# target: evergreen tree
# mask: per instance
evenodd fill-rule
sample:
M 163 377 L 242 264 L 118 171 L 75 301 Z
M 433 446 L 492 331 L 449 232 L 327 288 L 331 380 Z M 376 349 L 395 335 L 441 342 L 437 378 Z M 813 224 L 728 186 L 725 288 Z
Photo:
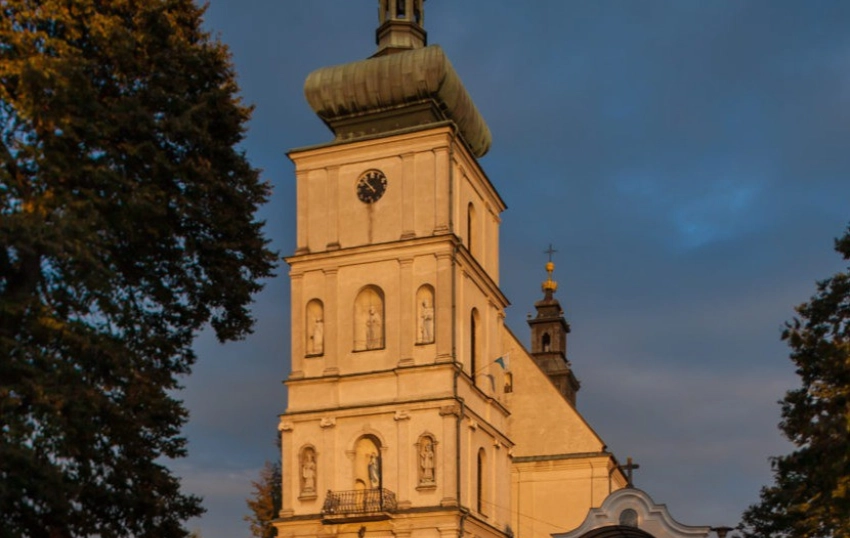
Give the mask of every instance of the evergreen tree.
M 762 489 L 760 501 L 745 512 L 741 529 L 746 537 L 850 538 L 850 268 L 842 272 L 817 284 L 817 292 L 809 301 L 796 308 L 798 317 L 788 324 L 783 334 L 791 349 L 791 358 L 802 381 L 802 387 L 788 392 L 782 402 L 782 421 L 779 428 L 797 448 L 790 455 L 773 458 L 772 463 L 775 484 Z M 850 227 L 844 236 L 836 241 L 835 248 L 846 260 L 850 260 Z
M 259 481 L 252 481 L 253 496 L 246 501 L 251 513 L 242 518 L 250 524 L 251 535 L 256 538 L 273 538 L 277 536 L 277 529 L 271 525 L 271 521 L 277 518 L 281 507 L 281 490 L 282 480 L 280 463 L 272 463 L 267 461 L 260 472 Z
M 0 349 L 0 537 L 186 537 L 183 521 L 202 512 L 199 498 L 182 492 L 178 480 L 165 466 L 166 459 L 185 456 L 185 441 L 179 434 L 188 413 L 173 394 L 195 360 L 190 344 L 199 331 L 209 323 L 221 341 L 243 338 L 254 324 L 247 305 L 276 262 L 254 212 L 267 200 L 269 189 L 236 146 L 242 139 L 251 108 L 241 105 L 228 50 L 201 29 L 203 11 L 190 0 L 1 0 L 0 9 Z

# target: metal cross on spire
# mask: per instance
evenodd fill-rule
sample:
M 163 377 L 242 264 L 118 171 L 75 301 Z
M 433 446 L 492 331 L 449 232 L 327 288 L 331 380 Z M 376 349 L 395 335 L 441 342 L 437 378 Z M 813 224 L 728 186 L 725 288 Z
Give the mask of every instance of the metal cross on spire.
M 548 261 L 551 262 L 552 260 L 552 255 L 557 252 L 559 252 L 557 250 L 553 248 L 552 244 L 550 242 L 548 249 L 542 252 L 548 254 Z

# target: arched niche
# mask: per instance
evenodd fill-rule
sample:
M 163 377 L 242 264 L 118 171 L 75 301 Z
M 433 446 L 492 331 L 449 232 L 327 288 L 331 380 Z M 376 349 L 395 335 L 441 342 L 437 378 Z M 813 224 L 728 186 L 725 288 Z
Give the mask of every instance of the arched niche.
M 318 472 L 318 463 L 317 454 L 315 448 L 309 444 L 301 448 L 299 455 L 299 464 L 300 498 L 314 498 L 317 494 Z
M 382 290 L 376 286 L 370 285 L 363 288 L 358 294 L 355 300 L 353 317 L 354 323 L 354 351 L 361 351 L 385 348 L 385 331 L 384 322 L 385 318 L 384 297 Z
M 420 436 L 416 445 L 418 476 L 418 480 L 419 488 L 432 488 L 436 486 L 437 443 L 433 434 L 425 433 Z
M 547 331 L 541 336 L 541 349 L 543 352 L 547 352 L 551 351 L 551 337 Z
M 353 464 L 354 490 L 369 489 L 383 488 L 383 475 L 381 449 L 380 441 L 374 435 L 364 435 L 355 441 Z
M 317 356 L 324 354 L 324 322 L 323 303 L 318 299 L 312 299 L 307 304 L 305 311 L 305 347 L 307 356 Z
M 418 289 L 416 295 L 417 344 L 429 344 L 434 342 L 435 328 L 434 288 L 426 283 Z

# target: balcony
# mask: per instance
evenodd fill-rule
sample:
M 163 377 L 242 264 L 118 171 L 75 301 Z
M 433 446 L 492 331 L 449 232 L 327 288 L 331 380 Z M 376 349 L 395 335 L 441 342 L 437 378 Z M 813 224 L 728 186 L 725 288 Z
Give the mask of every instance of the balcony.
M 322 520 L 324 524 L 382 520 L 389 519 L 397 509 L 396 494 L 386 489 L 369 489 L 345 491 L 335 491 L 328 490 L 322 509 Z

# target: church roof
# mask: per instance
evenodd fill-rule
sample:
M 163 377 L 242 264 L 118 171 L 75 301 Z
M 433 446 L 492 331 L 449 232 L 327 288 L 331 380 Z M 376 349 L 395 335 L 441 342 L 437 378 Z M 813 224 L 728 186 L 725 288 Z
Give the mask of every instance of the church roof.
M 305 83 L 305 95 L 310 106 L 334 132 L 338 139 L 349 139 L 450 120 L 456 124 L 461 136 L 476 157 L 486 155 L 491 143 L 491 132 L 442 49 L 435 44 L 346 64 L 319 69 L 310 74 Z

